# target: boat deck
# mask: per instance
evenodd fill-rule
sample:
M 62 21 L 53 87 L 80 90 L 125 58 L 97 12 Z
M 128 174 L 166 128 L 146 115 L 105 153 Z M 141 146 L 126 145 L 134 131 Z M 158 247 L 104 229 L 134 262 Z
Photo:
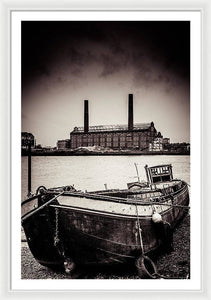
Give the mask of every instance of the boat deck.
M 122 215 L 133 216 L 137 216 L 137 211 L 139 216 L 151 216 L 154 210 L 159 213 L 161 213 L 171 208 L 172 200 L 169 196 L 171 194 L 173 195 L 175 192 L 180 190 L 182 186 L 182 181 L 174 180 L 169 182 L 154 184 L 148 187 L 136 189 L 124 190 L 107 190 L 95 192 L 85 193 L 68 193 L 64 195 L 59 196 L 57 199 L 58 204 L 51 204 L 52 207 L 61 207 L 72 210 L 77 210 L 95 212 L 97 213 Z
M 137 204 L 129 202 L 124 202 L 120 203 L 111 201 L 94 199 L 81 197 L 67 196 L 59 196 L 57 199 L 59 205 L 51 205 L 51 207 L 61 207 L 72 210 L 78 210 L 95 212 L 102 213 L 122 215 L 133 216 L 137 216 L 137 211 L 139 216 L 151 216 L 154 209 L 159 213 L 166 210 L 170 208 L 171 202 L 170 198 L 165 204 L 154 203 L 156 204 L 142 204 L 144 203 Z

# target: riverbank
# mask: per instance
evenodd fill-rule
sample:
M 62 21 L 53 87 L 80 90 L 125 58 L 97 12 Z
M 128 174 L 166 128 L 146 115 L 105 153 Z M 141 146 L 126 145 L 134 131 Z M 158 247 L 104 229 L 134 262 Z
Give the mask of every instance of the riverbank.
M 158 273 L 169 279 L 190 279 L 190 217 L 188 214 L 181 222 L 175 230 L 173 238 L 173 244 L 174 250 L 168 254 L 164 253 L 158 256 L 153 258 L 153 260 L 156 264 Z M 21 262 L 21 279 L 71 279 L 71 277 L 63 272 L 57 272 L 40 265 L 33 257 L 25 241 L 25 237 L 22 230 L 22 239 Z M 84 279 L 139 279 L 133 266 L 127 266 L 112 267 L 110 266 L 106 268 L 94 267 L 88 269 L 84 268 L 77 269 L 73 277 L 73 278 Z
M 91 151 L 83 150 L 79 151 L 69 150 L 51 150 L 47 151 L 47 150 L 40 151 L 32 150 L 31 152 L 31 156 L 122 156 L 127 155 L 125 156 L 132 155 L 182 155 L 190 155 L 190 152 L 188 151 L 173 152 L 167 151 L 116 151 Z M 21 155 L 24 156 L 28 156 L 28 151 L 22 150 Z

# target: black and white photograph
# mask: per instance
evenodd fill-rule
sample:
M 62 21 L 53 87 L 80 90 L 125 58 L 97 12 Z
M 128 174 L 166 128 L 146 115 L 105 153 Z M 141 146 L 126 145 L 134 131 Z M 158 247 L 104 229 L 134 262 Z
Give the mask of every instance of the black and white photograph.
M 21 150 L 21 236 L 21 257 L 20 261 L 21 280 L 67 280 L 75 282 L 82 280 L 122 280 L 139 282 L 143 287 L 150 282 L 169 282 L 180 280 L 184 285 L 193 279 L 191 269 L 191 235 L 192 211 L 191 158 L 192 152 L 191 117 L 191 22 L 187 19 L 140 19 L 119 20 L 102 18 L 90 20 L 76 19 L 25 19 L 21 23 Z

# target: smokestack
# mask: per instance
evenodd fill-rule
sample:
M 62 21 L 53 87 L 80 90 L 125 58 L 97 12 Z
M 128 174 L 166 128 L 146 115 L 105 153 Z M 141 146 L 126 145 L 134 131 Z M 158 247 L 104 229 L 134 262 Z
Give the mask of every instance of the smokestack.
M 128 130 L 132 131 L 133 129 L 133 94 L 129 94 L 128 110 Z
M 88 104 L 88 100 L 84 100 L 84 133 L 88 133 L 89 129 L 89 119 Z

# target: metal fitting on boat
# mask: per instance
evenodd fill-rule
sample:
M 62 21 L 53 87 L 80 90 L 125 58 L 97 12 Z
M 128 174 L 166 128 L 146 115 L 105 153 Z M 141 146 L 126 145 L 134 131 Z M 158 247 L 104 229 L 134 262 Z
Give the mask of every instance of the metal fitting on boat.
M 45 186 L 39 186 L 36 191 L 36 195 L 40 194 L 41 195 L 45 194 L 47 190 Z

